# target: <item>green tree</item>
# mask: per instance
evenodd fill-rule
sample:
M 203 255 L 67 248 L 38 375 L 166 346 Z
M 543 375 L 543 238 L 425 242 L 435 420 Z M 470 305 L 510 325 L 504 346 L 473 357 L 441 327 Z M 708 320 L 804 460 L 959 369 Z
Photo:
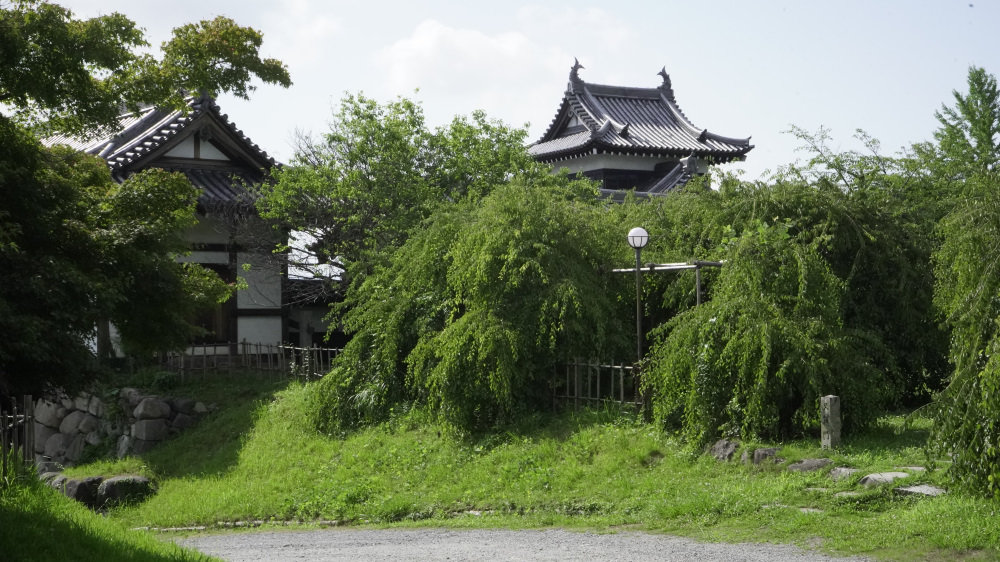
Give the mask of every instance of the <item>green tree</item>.
M 928 442 L 931 457 L 951 457 L 949 472 L 958 485 L 1000 498 L 1000 403 L 997 392 L 1000 388 L 1000 367 L 996 364 L 1000 345 L 1000 281 L 998 240 L 1000 236 L 1000 170 L 997 165 L 1000 154 L 1000 100 L 996 79 L 977 67 L 969 71 L 968 95 L 955 93 L 956 106 L 943 108 L 938 115 L 942 125 L 935 137 L 939 141 L 927 163 L 933 177 L 941 181 L 956 181 L 955 191 L 961 195 L 938 226 L 941 244 L 934 256 L 936 278 L 935 301 L 951 331 L 950 359 L 953 369 L 948 386 L 929 407 L 936 419 Z
M 609 273 L 624 234 L 598 199 L 590 183 L 570 183 L 565 177 L 546 175 L 528 178 L 520 177 L 492 188 L 484 198 L 440 207 L 392 256 L 349 295 L 351 308 L 344 325 L 355 334 L 331 372 L 315 387 L 317 425 L 326 431 L 382 420 L 394 405 L 414 402 L 427 405 L 443 420 L 464 428 L 487 426 L 538 407 L 550 397 L 549 379 L 556 365 L 575 356 L 610 356 L 629 348 L 628 302 L 622 303 L 618 296 L 629 280 Z
M 223 18 L 177 29 L 158 60 L 136 50 L 146 44 L 135 24 L 119 13 L 81 21 L 55 3 L 24 0 L 0 5 L 0 217 L 0 381 L 0 394 L 36 391 L 47 382 L 81 381 L 92 356 L 85 343 L 100 318 L 118 322 L 127 346 L 138 351 L 174 346 L 191 332 L 186 317 L 196 306 L 223 298 L 229 290 L 204 269 L 173 263 L 177 253 L 185 250 L 178 233 L 193 222 L 197 191 L 181 176 L 157 172 L 142 173 L 119 186 L 113 182 L 103 160 L 62 149 L 44 149 L 29 131 L 80 133 L 115 125 L 123 107 L 134 108 L 144 104 L 181 105 L 186 91 L 247 95 L 253 76 L 267 83 L 290 84 L 286 69 L 277 61 L 259 58 L 260 33 Z
M 346 268 L 346 278 L 361 278 L 406 240 L 411 230 L 442 204 L 484 196 L 494 186 L 515 174 L 544 173 L 522 147 L 526 132 L 488 119 L 482 112 L 454 119 L 450 125 L 432 131 L 427 128 L 421 106 L 403 97 L 383 105 L 360 94 L 345 96 L 328 133 L 318 142 L 304 138 L 293 165 L 277 171 L 274 185 L 266 185 L 258 204 L 261 214 L 287 230 L 302 233 L 309 242 L 305 253 L 308 263 L 295 264 L 310 270 L 309 264 L 335 264 Z M 319 276 L 330 269 L 312 268 Z
M 291 83 L 287 70 L 278 60 L 260 58 L 261 33 L 251 28 L 240 27 L 224 16 L 174 29 L 172 39 L 161 46 L 164 55 L 160 60 L 138 50 L 148 45 L 141 30 L 125 16 L 117 13 L 83 20 L 74 18 L 72 12 L 54 3 L 32 0 L 17 0 L 0 7 L 0 104 L 14 110 L 12 117 L 21 124 L 42 125 L 47 129 L 79 134 L 93 131 L 97 126 L 114 127 L 123 107 L 133 110 L 148 104 L 183 108 L 185 92 L 230 93 L 245 98 L 252 89 L 251 78 L 288 87 Z

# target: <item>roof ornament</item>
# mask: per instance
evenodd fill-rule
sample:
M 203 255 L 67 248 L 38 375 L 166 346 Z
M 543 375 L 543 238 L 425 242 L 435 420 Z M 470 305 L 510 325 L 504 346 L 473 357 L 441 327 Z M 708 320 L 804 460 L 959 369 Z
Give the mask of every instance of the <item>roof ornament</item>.
M 707 129 L 702 129 L 698 137 L 698 141 L 702 143 L 706 141 L 708 134 L 709 134 Z
M 628 138 L 630 133 L 629 131 L 630 125 L 628 121 L 621 129 L 619 132 L 619 135 L 624 138 Z
M 663 82 L 659 88 L 666 96 L 670 101 L 676 104 L 676 102 L 672 88 L 672 84 L 669 75 L 666 71 L 664 66 L 659 73 L 656 73 L 663 78 Z
M 574 60 L 574 64 L 571 69 L 570 74 L 570 81 L 568 87 L 569 92 L 576 92 L 575 85 L 582 89 L 583 83 L 578 74 L 579 69 L 585 68 L 579 62 L 575 56 Z

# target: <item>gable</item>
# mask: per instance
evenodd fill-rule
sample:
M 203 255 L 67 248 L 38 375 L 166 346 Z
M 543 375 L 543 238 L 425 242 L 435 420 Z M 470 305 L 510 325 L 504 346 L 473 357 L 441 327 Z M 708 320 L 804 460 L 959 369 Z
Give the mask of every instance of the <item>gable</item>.
M 167 151 L 164 156 L 168 158 L 180 158 L 198 160 L 229 161 L 231 159 L 223 153 L 215 144 L 207 140 L 203 140 L 199 135 L 194 135 L 183 140 L 177 145 Z

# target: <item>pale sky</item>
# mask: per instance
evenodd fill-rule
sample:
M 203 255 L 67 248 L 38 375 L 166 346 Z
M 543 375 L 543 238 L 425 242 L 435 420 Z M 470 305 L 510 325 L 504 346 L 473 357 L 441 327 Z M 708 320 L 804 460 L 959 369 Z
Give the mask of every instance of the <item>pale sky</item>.
M 725 136 L 752 137 L 753 148 L 746 162 L 725 169 L 744 168 L 748 179 L 803 157 L 797 140 L 783 132 L 793 125 L 815 132 L 821 126 L 831 129 L 836 149 L 857 148 L 852 136 L 859 127 L 881 141 L 885 154 L 930 137 L 937 124 L 933 115 L 943 102 L 951 103 L 953 90 L 964 91 L 968 66 L 975 65 L 1000 75 L 1000 0 L 976 0 L 790 0 L 782 1 L 722 0 L 474 2 L 464 1 L 174 0 L 170 2 L 137 0 L 56 0 L 82 18 L 119 11 L 145 28 L 151 43 L 158 46 L 175 26 L 223 15 L 264 32 L 263 55 L 285 61 L 294 83 L 290 89 L 261 85 L 249 101 L 220 97 L 221 108 L 247 135 L 279 161 L 290 161 L 295 130 L 321 134 L 345 92 L 360 92 L 384 102 L 401 95 L 420 101 L 430 126 L 444 125 L 454 116 L 478 109 L 513 126 L 529 124 L 529 141 L 537 140 L 555 115 L 575 56 L 585 67 L 579 74 L 586 82 L 653 88 L 662 82 L 656 73 L 664 66 L 671 77 L 678 104 L 695 125 Z

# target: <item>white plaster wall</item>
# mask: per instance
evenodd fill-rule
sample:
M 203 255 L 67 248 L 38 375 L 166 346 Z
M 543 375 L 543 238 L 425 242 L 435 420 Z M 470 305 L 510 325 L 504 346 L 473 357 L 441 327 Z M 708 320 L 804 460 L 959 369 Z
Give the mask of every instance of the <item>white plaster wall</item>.
M 252 344 L 258 343 L 276 345 L 282 340 L 282 321 L 280 316 L 268 317 L 255 317 L 239 317 L 237 320 L 237 332 L 240 342 L 245 341 Z
M 608 154 L 599 154 L 597 155 L 590 155 L 565 161 L 555 162 L 552 167 L 556 170 L 567 168 L 571 174 L 600 169 L 617 169 L 651 171 L 655 168 L 656 164 L 667 160 L 657 160 L 646 157 Z
M 183 263 L 216 264 L 229 264 L 229 259 L 228 252 L 220 251 L 193 251 L 188 255 L 177 256 L 177 261 Z
M 276 269 L 273 263 L 268 263 L 270 257 L 256 253 L 241 252 L 237 254 L 238 271 L 237 275 L 247 281 L 248 288 L 237 292 L 237 307 L 241 309 L 256 309 L 277 308 L 281 307 L 281 274 Z M 249 270 L 244 269 L 243 264 L 249 264 Z
M 211 215 L 205 216 L 199 215 L 197 224 L 185 232 L 184 239 L 196 244 L 225 244 L 229 242 L 229 234 L 228 227 L 216 217 Z

